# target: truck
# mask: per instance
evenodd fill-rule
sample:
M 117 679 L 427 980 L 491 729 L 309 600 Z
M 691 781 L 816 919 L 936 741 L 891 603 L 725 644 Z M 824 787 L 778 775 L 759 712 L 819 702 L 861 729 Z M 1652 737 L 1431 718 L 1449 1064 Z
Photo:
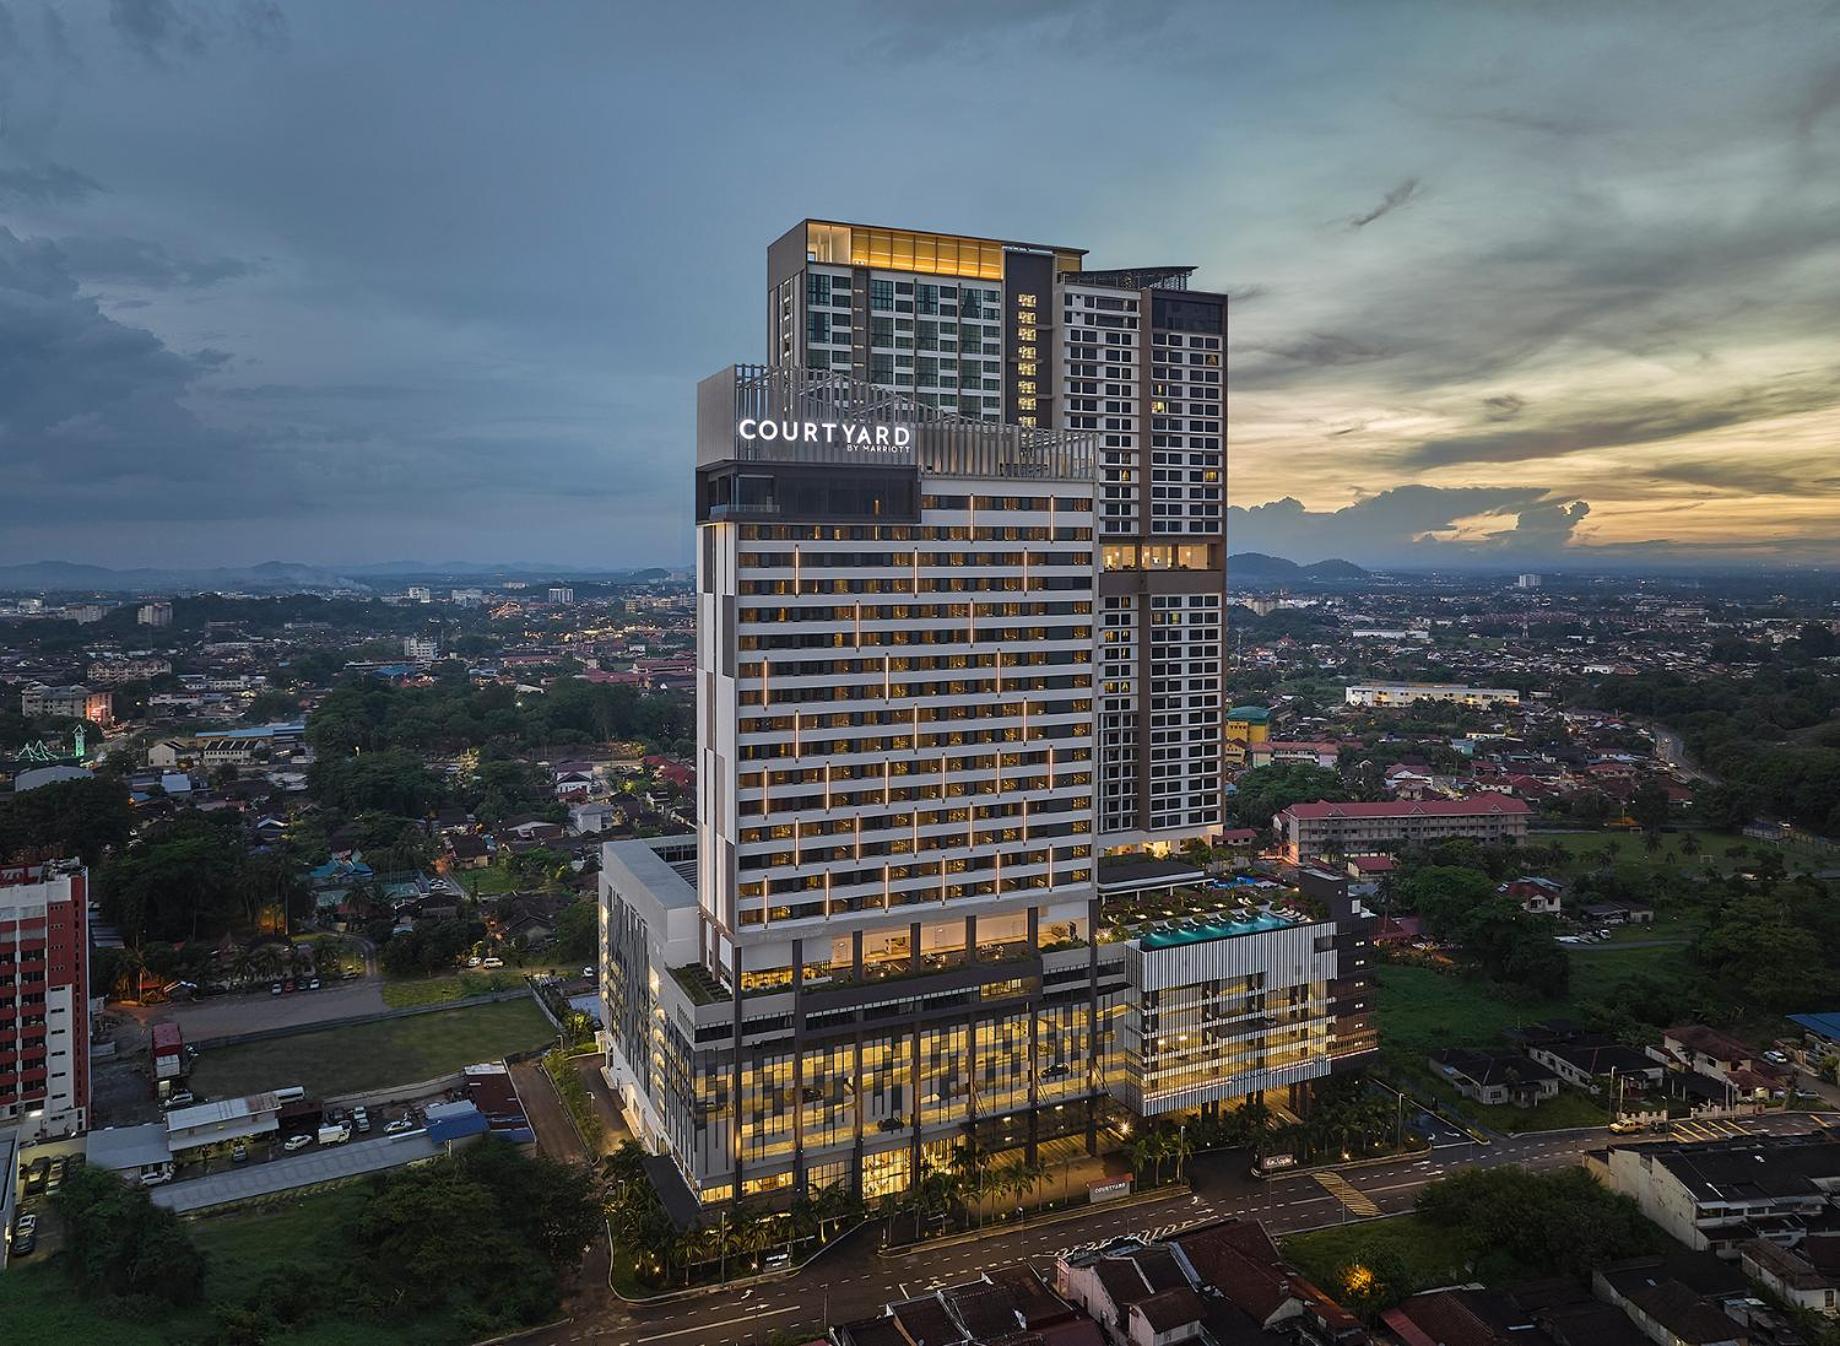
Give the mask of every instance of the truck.
M 342 1123 L 322 1126 L 318 1129 L 317 1138 L 318 1142 L 321 1146 L 340 1144 L 349 1140 L 352 1134 L 350 1126 Z
M 184 1073 L 185 1065 L 184 1045 L 180 1026 L 174 1022 L 154 1023 L 151 1032 L 151 1048 L 156 1081 L 173 1079 Z

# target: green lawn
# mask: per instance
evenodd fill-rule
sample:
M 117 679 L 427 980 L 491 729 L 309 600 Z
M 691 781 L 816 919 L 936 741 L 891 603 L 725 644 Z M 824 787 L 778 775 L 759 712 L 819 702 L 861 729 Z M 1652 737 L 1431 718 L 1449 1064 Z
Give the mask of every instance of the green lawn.
M 1467 1267 L 1476 1250 L 1466 1244 L 1460 1233 L 1439 1228 L 1408 1214 L 1291 1235 L 1280 1242 L 1284 1256 L 1311 1280 L 1334 1297 L 1344 1293 L 1343 1269 L 1355 1264 L 1370 1265 L 1383 1250 L 1401 1258 L 1414 1289 L 1468 1281 Z
M 1687 936 L 1680 934 L 1678 944 L 1646 947 L 1620 947 L 1615 943 L 1578 947 L 1571 950 L 1571 997 L 1577 1001 L 1600 1000 L 1617 985 L 1638 975 L 1652 975 L 1665 978 L 1683 971 Z M 1675 937 L 1664 932 L 1652 937 L 1660 939 Z
M 1575 857 L 1570 868 L 1575 873 L 1597 868 L 1599 853 L 1609 844 L 1616 844 L 1615 868 L 1632 877 L 1671 865 L 1684 871 L 1700 871 L 1709 860 L 1721 873 L 1749 867 L 1764 850 L 1780 853 L 1789 872 L 1840 867 L 1840 856 L 1797 844 L 1751 841 L 1737 833 L 1700 829 L 1683 829 L 1662 834 L 1662 848 L 1651 856 L 1640 832 L 1529 833 L 1528 845 L 1558 845 Z M 1750 847 L 1750 855 L 1734 859 L 1726 855 L 1727 849 L 1739 843 Z M 1699 852 L 1689 857 L 1683 847 L 1684 838 L 1690 834 L 1697 840 Z
M 495 991 L 514 989 L 522 984 L 523 970 L 506 968 L 485 972 L 470 971 L 453 975 L 386 980 L 381 991 L 384 1002 L 391 1008 L 401 1008 L 440 1003 Z
M 1576 1008 L 1571 999 L 1518 999 L 1480 975 L 1414 966 L 1382 964 L 1375 968 L 1377 1016 L 1381 1043 L 1420 1058 L 1440 1048 L 1455 1046 L 1482 1047 L 1500 1045 L 1502 1029 L 1572 1014 Z
M 397 1019 L 342 1027 L 205 1051 L 191 1073 L 191 1087 L 214 1100 L 290 1085 L 300 1085 L 314 1096 L 334 1096 L 430 1079 L 459 1069 L 463 1065 L 499 1059 L 506 1054 L 541 1046 L 555 1037 L 549 1023 L 532 999 L 524 998 Z
M 277 1270 L 312 1281 L 324 1278 L 335 1264 L 337 1231 L 364 1198 L 360 1187 L 348 1185 L 271 1205 L 192 1221 L 187 1226 L 207 1260 L 206 1297 L 210 1303 L 247 1304 L 265 1276 Z M 29 1259 L 0 1274 L 0 1321 L 6 1325 L 5 1341 L 82 1343 L 86 1346 L 144 1346 L 151 1342 L 188 1346 L 214 1337 L 213 1316 L 209 1308 L 120 1318 L 106 1316 L 75 1293 L 55 1260 Z M 263 1339 L 275 1346 L 444 1346 L 466 1342 L 470 1338 L 449 1315 L 437 1315 L 406 1324 L 381 1324 L 329 1317 L 294 1329 L 279 1329 Z

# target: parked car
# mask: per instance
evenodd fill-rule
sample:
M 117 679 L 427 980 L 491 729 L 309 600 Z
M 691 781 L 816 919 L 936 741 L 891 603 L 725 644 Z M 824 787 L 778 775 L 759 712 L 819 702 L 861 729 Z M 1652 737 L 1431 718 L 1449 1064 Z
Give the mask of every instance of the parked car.
M 481 967 L 487 969 L 495 969 L 504 967 L 504 961 L 500 958 L 495 956 L 483 959 L 480 964 Z
M 194 1094 L 189 1090 L 182 1089 L 174 1092 L 164 1101 L 163 1106 L 168 1109 L 187 1106 L 193 1104 L 196 1100 Z
M 596 969 L 591 966 L 584 966 L 581 970 L 581 977 L 592 979 L 596 974 Z
M 361 1133 L 368 1133 L 371 1129 L 371 1122 L 366 1109 L 362 1105 L 353 1109 L 352 1119 L 357 1131 Z
M 350 1127 L 341 1123 L 321 1127 L 318 1132 L 317 1139 L 322 1146 L 341 1144 L 349 1140 L 352 1133 Z
M 68 1169 L 68 1158 L 61 1155 L 52 1158 L 49 1168 L 47 1180 L 47 1191 L 55 1191 L 60 1188 L 66 1177 Z
M 386 1124 L 385 1135 L 401 1134 L 416 1129 L 417 1124 L 411 1117 L 403 1117 L 391 1121 Z
M 50 1168 L 49 1158 L 40 1158 L 31 1162 L 27 1169 L 24 1190 L 29 1195 L 45 1192 L 48 1181 Z
M 170 1162 L 143 1166 L 139 1173 L 139 1181 L 143 1187 L 160 1185 L 171 1181 L 174 1173 L 173 1166 Z
M 280 996 L 283 992 L 282 983 L 276 982 L 271 985 L 270 990 L 271 996 Z
M 283 1143 L 283 1151 L 292 1153 L 304 1148 L 312 1142 L 312 1136 L 302 1133 L 289 1136 Z
M 321 990 L 321 980 L 317 977 L 313 977 L 309 982 L 306 989 L 313 991 Z
M 247 1162 L 250 1156 L 249 1146 L 243 1142 L 237 1142 L 232 1147 L 230 1156 L 233 1164 L 239 1164 Z
M 1785 1053 L 1774 1049 L 1763 1052 L 1764 1059 L 1772 1064 L 1783 1065 L 1789 1064 L 1789 1059 Z
M 285 993 L 292 993 L 297 989 L 294 979 L 287 979 L 282 984 L 282 988 Z
M 1620 1135 L 1637 1133 L 1643 1129 L 1641 1121 L 1620 1119 L 1611 1123 L 1608 1128 L 1611 1133 Z
M 481 958 L 477 955 L 471 955 L 466 961 L 466 966 L 470 968 L 475 968 L 481 966 Z
M 27 1213 L 19 1216 L 15 1226 L 12 1244 L 12 1256 L 27 1256 L 36 1249 L 36 1237 L 37 1219 L 35 1215 Z

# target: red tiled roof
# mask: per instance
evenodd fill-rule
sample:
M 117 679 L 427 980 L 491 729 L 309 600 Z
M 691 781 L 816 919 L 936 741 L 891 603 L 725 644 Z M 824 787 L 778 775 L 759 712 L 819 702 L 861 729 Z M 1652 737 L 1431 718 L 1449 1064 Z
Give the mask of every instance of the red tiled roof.
M 1525 801 L 1509 795 L 1490 793 L 1486 795 L 1463 800 L 1387 801 L 1375 802 L 1321 802 L 1292 804 L 1277 816 L 1305 820 L 1321 820 L 1335 818 L 1403 818 L 1415 816 L 1447 816 L 1462 817 L 1495 815 L 1524 816 L 1533 812 Z

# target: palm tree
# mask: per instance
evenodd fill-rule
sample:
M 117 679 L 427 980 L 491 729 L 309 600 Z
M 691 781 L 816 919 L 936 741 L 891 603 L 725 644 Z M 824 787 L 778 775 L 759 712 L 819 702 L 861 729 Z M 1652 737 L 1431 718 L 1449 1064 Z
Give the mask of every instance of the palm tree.
M 1192 1152 L 1192 1147 L 1187 1136 L 1186 1127 L 1179 1126 L 1173 1134 L 1168 1136 L 1169 1154 L 1175 1161 L 1175 1175 L 1178 1180 L 1182 1180 L 1184 1163 Z
M 1647 853 L 1653 855 L 1660 851 L 1662 844 L 1662 840 L 1660 834 L 1652 831 L 1645 834 L 1643 844 Z
M 1692 832 L 1687 832 L 1681 839 L 1681 851 L 1688 857 L 1696 856 L 1701 851 L 1701 844 L 1697 835 Z

